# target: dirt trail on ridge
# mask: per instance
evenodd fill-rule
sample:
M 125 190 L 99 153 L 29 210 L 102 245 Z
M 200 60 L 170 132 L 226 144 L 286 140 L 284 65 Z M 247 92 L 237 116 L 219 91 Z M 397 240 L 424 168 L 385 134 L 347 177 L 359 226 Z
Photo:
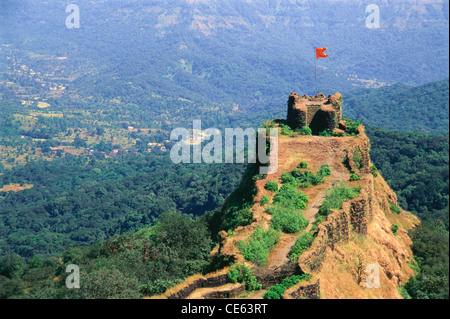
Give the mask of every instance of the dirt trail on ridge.
M 327 177 L 325 183 L 315 186 L 309 191 L 305 191 L 310 198 L 310 202 L 307 204 L 307 208 L 302 212 L 309 223 L 305 231 L 308 232 L 311 228 L 316 219 L 316 216 L 326 196 L 326 190 L 341 181 L 347 181 L 349 177 L 349 171 L 340 163 L 332 162 L 335 157 L 329 156 L 323 164 L 327 164 L 331 170 L 331 175 Z M 288 254 L 292 247 L 295 243 L 299 235 L 300 234 L 283 234 L 279 244 L 272 253 L 268 267 L 269 269 L 279 267 L 285 264 L 289 261 Z M 334 153 L 336 150 L 330 145 L 327 149 Z

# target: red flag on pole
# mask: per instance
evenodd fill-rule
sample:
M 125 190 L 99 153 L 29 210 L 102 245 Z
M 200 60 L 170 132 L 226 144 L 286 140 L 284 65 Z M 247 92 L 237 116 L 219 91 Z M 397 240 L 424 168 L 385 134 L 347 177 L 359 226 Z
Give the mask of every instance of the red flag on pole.
M 316 58 L 323 58 L 328 57 L 328 54 L 325 54 L 324 51 L 327 50 L 327 47 L 323 47 L 325 48 L 316 48 Z

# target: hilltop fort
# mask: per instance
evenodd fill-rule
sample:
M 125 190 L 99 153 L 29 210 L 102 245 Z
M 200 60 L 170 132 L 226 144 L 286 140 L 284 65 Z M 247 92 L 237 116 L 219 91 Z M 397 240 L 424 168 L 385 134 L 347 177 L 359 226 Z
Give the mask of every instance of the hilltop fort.
M 414 272 L 410 265 L 413 259 L 408 231 L 421 223 L 416 217 L 398 206 L 397 197 L 369 159 L 370 142 L 361 123 L 342 119 L 341 97 L 339 93 L 326 97 L 322 94 L 310 96 L 291 93 L 289 97 L 287 119 L 268 121 L 271 127 L 279 127 L 281 133 L 278 139 L 278 168 L 274 174 L 258 174 L 257 166 L 249 165 L 240 185 L 227 199 L 222 208 L 214 217 L 217 221 L 220 243 L 211 251 L 211 259 L 217 261 L 215 268 L 219 271 L 193 275 L 180 284 L 153 298 L 172 299 L 231 298 L 334 299 L 338 298 L 355 299 L 391 299 L 402 298 L 398 288 L 407 282 Z M 302 134 L 298 129 L 309 127 L 313 134 Z
M 311 128 L 313 135 L 317 135 L 324 130 L 334 131 L 337 127 L 339 122 L 342 118 L 342 112 L 341 108 L 342 98 L 341 94 L 339 93 L 325 97 L 322 93 L 312 96 L 305 95 L 301 96 L 295 93 L 291 93 L 288 100 L 287 123 L 293 130 L 307 126 Z

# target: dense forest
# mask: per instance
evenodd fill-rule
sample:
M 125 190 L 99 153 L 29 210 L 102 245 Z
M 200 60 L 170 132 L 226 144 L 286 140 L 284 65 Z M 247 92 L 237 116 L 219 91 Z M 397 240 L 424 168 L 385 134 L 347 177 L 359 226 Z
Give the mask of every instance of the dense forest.
M 232 177 L 227 177 L 222 166 L 211 168 L 198 166 L 192 170 L 189 166 L 177 171 L 177 167 L 165 164 L 164 160 L 138 158 L 127 158 L 128 165 L 105 163 L 98 167 L 87 165 L 82 171 L 71 168 L 82 176 L 89 187 L 75 182 L 76 178 L 66 178 L 65 182 L 39 174 L 32 179 L 32 175 L 39 172 L 39 163 L 31 165 L 37 170 L 18 169 L 0 177 L 13 181 L 29 174 L 29 181 L 38 182 L 54 187 L 56 194 L 38 203 L 31 189 L 10 196 L 20 196 L 25 202 L 9 201 L 11 220 L 17 219 L 13 209 L 28 210 L 28 215 L 21 215 L 20 223 L 2 226 L 2 232 L 10 231 L 8 238 L 9 254 L 3 256 L 0 266 L 0 298 L 136 298 L 159 293 L 179 282 L 190 274 L 214 269 L 219 261 L 211 260 L 208 253 L 217 238 L 214 232 L 216 220 L 204 212 L 222 203 L 227 190 L 235 188 L 243 172 L 243 167 L 235 167 Z M 371 157 L 373 162 L 398 195 L 400 206 L 418 215 L 424 222 L 422 226 L 412 232 L 417 275 L 404 288 L 406 298 L 448 298 L 448 160 L 448 136 L 434 136 L 418 133 L 405 133 L 374 128 L 369 128 L 368 133 L 372 142 Z M 59 231 L 59 236 L 65 239 L 59 247 L 45 248 L 45 241 L 37 233 L 40 229 L 32 212 L 37 206 L 50 222 L 55 209 L 62 212 L 56 217 L 70 221 L 66 229 L 53 228 L 53 234 Z M 78 264 L 90 274 L 81 293 L 65 289 L 65 270 L 63 266 L 71 262 Z M 113 216 L 99 223 L 94 236 L 87 223 L 100 214 L 108 214 L 103 208 L 113 204 L 118 204 L 116 220 Z M 154 192 L 153 184 L 158 185 L 162 195 L 156 203 L 160 206 L 158 211 L 144 210 L 146 201 L 147 191 Z M 70 176 L 70 166 L 63 162 L 52 164 L 52 171 L 56 172 L 65 165 Z M 174 213 L 155 215 L 164 209 L 182 211 L 191 215 Z M 62 246 L 92 243 L 87 247 L 69 248 L 63 252 Z M 64 213 L 64 205 L 79 212 L 76 219 L 68 212 Z M 84 200 L 73 207 L 71 199 L 82 194 Z M 115 172 L 126 175 L 133 172 L 137 177 L 110 176 Z M 156 172 L 164 167 L 164 183 Z M 174 190 L 184 186 L 188 188 L 167 194 L 170 186 Z M 133 213 L 121 214 L 119 210 L 122 206 Z M 114 269 L 114 277 L 104 272 L 106 268 Z M 151 168 L 144 168 L 145 160 L 152 162 Z M 140 167 L 143 171 L 139 175 L 131 167 Z M 30 234 L 27 238 L 21 231 L 22 226 Z M 111 201 L 110 195 L 123 196 Z M 91 174 L 103 176 L 95 181 Z M 234 165 L 225 167 L 227 174 Z M 27 295 L 22 293 L 28 286 Z M 130 200 L 136 204 L 130 207 Z M 99 284 L 105 281 L 104 287 Z
M 369 127 L 367 132 L 372 144 L 371 153 L 371 159 L 398 196 L 398 201 L 401 207 L 414 213 L 422 220 L 421 226 L 413 230 L 410 234 L 414 242 L 412 247 L 416 265 L 417 276 L 412 278 L 404 287 L 405 298 L 424 299 L 449 299 L 449 155 L 449 135 L 436 136 L 419 133 L 391 131 Z
M 212 245 L 211 237 L 206 224 L 203 218 L 194 218 L 176 213 L 162 214 L 156 226 L 144 228 L 136 233 L 116 236 L 103 243 L 83 248 L 69 248 L 62 255 L 43 259 L 39 255 L 27 261 L 17 255 L 9 255 L 1 259 L 0 268 L 0 298 L 103 298 L 139 298 L 164 292 L 168 288 L 174 286 L 190 275 L 211 270 L 209 256 Z M 67 289 L 65 281 L 67 276 L 65 265 L 76 264 L 80 266 L 80 271 L 88 276 L 81 283 L 82 289 Z M 23 294 L 26 287 L 27 293 Z
M 351 91 L 345 94 L 344 105 L 345 114 L 349 117 L 361 120 L 367 124 L 392 130 L 409 131 L 418 131 L 431 134 L 444 134 L 448 132 L 449 122 L 449 78 L 441 81 L 430 83 L 415 87 L 401 83 L 376 89 L 362 89 Z M 401 118 L 401 124 L 392 119 L 395 118 Z
M 29 184 L 34 186 L 23 191 L 0 193 L 1 208 L 0 241 L 0 254 L 15 253 L 25 257 L 31 257 L 35 255 L 48 256 L 62 251 L 64 247 L 93 244 L 107 239 L 116 234 L 137 230 L 152 223 L 155 218 L 164 212 L 171 211 L 178 211 L 188 215 L 201 215 L 220 206 L 226 197 L 239 183 L 243 169 L 243 165 L 219 164 L 215 165 L 199 164 L 173 164 L 168 155 L 158 155 L 147 154 L 99 161 L 91 157 L 69 157 L 51 162 L 41 161 L 30 163 L 0 176 L 0 185 L 21 184 Z
M 416 214 L 421 219 L 427 221 L 441 220 L 448 231 L 449 224 L 449 135 L 428 135 L 416 132 L 405 132 L 391 131 L 369 127 L 367 133 L 371 142 L 371 158 L 374 164 L 380 171 L 388 183 L 396 193 L 401 207 Z

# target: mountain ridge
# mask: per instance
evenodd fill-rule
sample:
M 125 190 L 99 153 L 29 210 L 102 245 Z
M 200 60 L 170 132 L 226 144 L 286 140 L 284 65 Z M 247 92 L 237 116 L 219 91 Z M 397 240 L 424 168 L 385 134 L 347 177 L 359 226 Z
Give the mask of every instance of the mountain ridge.
M 293 285 L 282 294 L 282 298 L 357 298 L 402 298 L 398 290 L 414 273 L 409 264 L 413 259 L 410 247 L 412 243 L 406 231 L 420 225 L 416 216 L 397 207 L 397 197 L 371 163 L 369 157 L 370 142 L 364 131 L 364 127 L 360 124 L 357 135 L 340 137 L 312 136 L 281 136 L 278 147 L 278 169 L 275 174 L 253 179 L 247 170 L 241 185 L 248 185 L 249 181 L 254 180 L 255 188 L 251 202 L 252 222 L 247 225 L 220 232 L 221 242 L 212 252 L 216 259 L 228 261 L 232 265 L 204 276 L 196 274 L 163 294 L 151 298 L 218 298 L 222 297 L 247 298 L 262 298 L 273 286 L 295 275 L 308 275 L 310 279 Z M 304 210 L 298 212 L 308 218 L 309 226 L 302 231 L 291 234 L 283 232 L 272 247 L 265 263 L 248 259 L 243 242 L 249 243 L 256 232 L 270 232 L 274 226 L 273 221 L 276 215 L 269 212 L 278 201 L 277 197 L 290 182 L 286 182 L 289 172 L 298 174 L 297 166 L 303 161 L 311 171 L 320 171 L 325 164 L 330 170 L 329 176 L 320 183 L 300 189 L 309 200 Z M 331 209 L 324 219 L 321 215 L 321 208 L 324 204 L 323 195 L 344 184 L 353 189 L 359 189 L 356 197 L 344 201 L 341 208 Z M 237 264 L 253 269 L 254 275 L 261 283 L 262 292 L 245 292 L 248 283 L 234 284 L 230 280 L 230 273 Z M 360 258 L 365 270 L 367 264 L 376 265 L 380 271 L 380 287 L 376 289 L 365 288 L 363 278 L 355 279 L 355 269 Z M 293 262 L 285 252 L 292 250 L 293 241 L 309 233 L 315 238 L 310 246 Z M 267 184 L 281 182 L 280 192 L 268 190 Z M 225 212 L 234 206 L 228 202 L 234 197 L 232 193 L 224 205 Z M 262 205 L 264 196 L 271 198 L 269 204 Z M 358 179 L 351 178 L 357 173 Z

